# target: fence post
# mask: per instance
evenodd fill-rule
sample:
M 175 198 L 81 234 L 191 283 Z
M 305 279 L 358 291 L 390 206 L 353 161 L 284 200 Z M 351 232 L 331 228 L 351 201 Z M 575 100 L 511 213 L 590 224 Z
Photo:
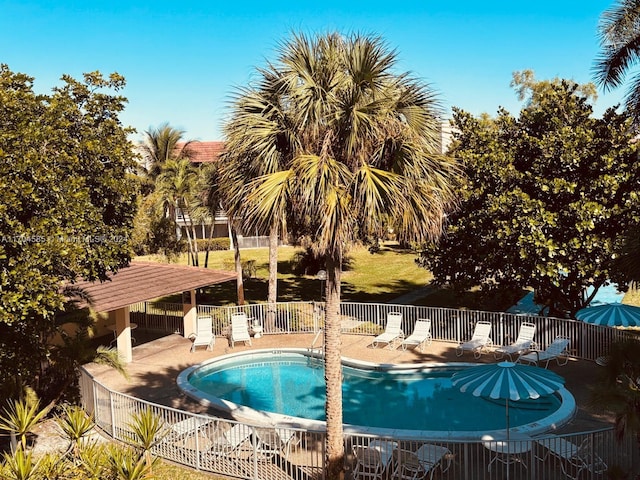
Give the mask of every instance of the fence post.
M 112 395 L 113 397 L 113 394 L 111 390 L 109 390 L 109 404 L 111 419 L 111 434 L 112 438 L 116 439 L 115 414 L 114 405 Z

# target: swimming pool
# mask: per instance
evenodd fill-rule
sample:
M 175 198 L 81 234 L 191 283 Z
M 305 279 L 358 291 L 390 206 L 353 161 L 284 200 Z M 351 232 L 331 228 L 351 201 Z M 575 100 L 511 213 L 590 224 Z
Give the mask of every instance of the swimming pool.
M 472 368 L 472 364 L 426 364 L 382 365 L 343 359 L 343 420 L 351 429 L 371 431 L 395 430 L 428 433 L 432 436 L 458 437 L 476 437 L 489 431 L 505 429 L 505 402 L 479 398 L 461 392 L 451 385 L 451 375 L 463 368 Z M 183 371 L 178 378 L 178 386 L 189 396 L 217 408 L 234 412 L 236 416 L 276 423 L 319 426 L 324 420 L 324 374 L 322 360 L 302 349 L 246 352 L 220 357 Z M 546 431 L 567 421 L 573 414 L 576 405 L 570 393 L 564 389 L 559 394 L 524 402 L 510 403 L 510 426 L 531 434 Z

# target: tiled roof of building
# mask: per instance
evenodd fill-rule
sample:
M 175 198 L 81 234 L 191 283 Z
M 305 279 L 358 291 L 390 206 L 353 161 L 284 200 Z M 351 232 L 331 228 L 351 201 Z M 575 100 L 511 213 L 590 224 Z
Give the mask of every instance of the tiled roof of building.
M 101 312 L 111 311 L 130 305 L 164 296 L 182 292 L 236 279 L 235 272 L 216 270 L 172 264 L 164 264 L 133 261 L 128 267 L 121 269 L 115 274 L 109 274 L 110 281 L 102 282 L 95 282 L 81 281 L 74 284 L 89 294 L 92 301 L 91 307 L 96 311 Z
M 225 142 L 219 141 L 207 141 L 205 142 L 195 141 L 188 144 L 185 150 L 192 162 L 197 163 L 206 163 L 216 161 L 221 153 L 224 151 Z M 179 142 L 176 146 L 177 149 L 182 149 L 185 144 Z

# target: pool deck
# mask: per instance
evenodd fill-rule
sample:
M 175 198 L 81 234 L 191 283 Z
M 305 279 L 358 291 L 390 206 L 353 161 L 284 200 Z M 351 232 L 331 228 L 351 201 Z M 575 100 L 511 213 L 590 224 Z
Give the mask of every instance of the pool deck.
M 177 388 L 176 379 L 181 371 L 194 365 L 225 354 L 250 350 L 289 348 L 309 348 L 315 336 L 311 334 L 268 335 L 252 340 L 252 347 L 238 342 L 232 349 L 224 337 L 217 337 L 212 351 L 208 351 L 203 347 L 198 347 L 195 352 L 190 353 L 191 341 L 175 334 L 146 341 L 145 331 L 136 331 L 139 344 L 133 348 L 133 361 L 127 367 L 130 376 L 128 380 L 110 368 L 94 364 L 87 365 L 87 370 L 101 383 L 111 389 L 142 399 L 159 404 L 198 413 L 206 412 L 207 408 L 185 397 Z M 477 361 L 467 352 L 461 358 L 455 355 L 456 343 L 434 342 L 424 349 L 424 353 L 414 350 L 390 349 L 381 347 L 373 348 L 371 344 L 373 336 L 353 335 L 342 335 L 342 356 L 375 363 L 406 363 L 451 362 L 488 363 L 496 361 L 492 353 L 485 354 Z M 548 368 L 565 378 L 567 388 L 576 399 L 577 411 L 575 418 L 561 429 L 556 433 L 570 433 L 607 427 L 613 424 L 613 417 L 594 413 L 589 406 L 589 400 L 601 368 L 591 361 L 570 359 L 567 365 L 561 367 L 552 362 Z

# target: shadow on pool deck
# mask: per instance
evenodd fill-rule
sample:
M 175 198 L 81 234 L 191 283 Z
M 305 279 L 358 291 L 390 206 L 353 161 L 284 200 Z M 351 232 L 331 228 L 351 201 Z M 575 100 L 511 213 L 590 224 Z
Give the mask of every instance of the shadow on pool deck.
M 200 347 L 194 352 L 190 353 L 191 341 L 175 334 L 141 343 L 133 348 L 133 362 L 128 365 L 129 381 L 108 367 L 92 364 L 86 368 L 101 383 L 114 390 L 163 405 L 200 413 L 206 412 L 207 408 L 183 396 L 177 387 L 176 380 L 179 373 L 186 368 L 220 355 L 250 350 L 284 348 L 310 348 L 314 334 L 267 335 L 252 341 L 252 347 L 239 342 L 232 350 L 225 337 L 217 337 L 212 352 Z M 343 356 L 376 363 L 476 362 L 488 363 L 495 362 L 494 354 L 488 353 L 476 361 L 469 352 L 460 358 L 455 356 L 455 343 L 434 341 L 423 353 L 415 350 L 371 348 L 373 336 L 353 335 L 344 334 L 342 338 Z M 558 432 L 578 432 L 611 426 L 614 417 L 595 414 L 589 406 L 589 400 L 596 383 L 599 368 L 594 362 L 570 359 L 567 365 L 560 367 L 553 363 L 548 367 L 565 378 L 567 388 L 575 397 L 578 408 L 575 418 Z M 137 334 L 139 341 L 154 337 L 140 330 Z

